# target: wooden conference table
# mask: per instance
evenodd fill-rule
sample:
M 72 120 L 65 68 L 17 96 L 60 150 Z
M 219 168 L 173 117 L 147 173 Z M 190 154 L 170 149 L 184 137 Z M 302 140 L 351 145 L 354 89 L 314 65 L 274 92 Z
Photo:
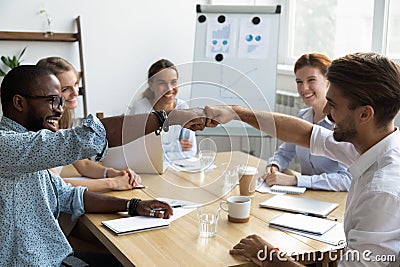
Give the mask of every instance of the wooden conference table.
M 86 214 L 79 219 L 118 259 L 125 266 L 252 266 L 253 264 L 240 257 L 230 255 L 228 251 L 242 238 L 250 234 L 258 234 L 282 251 L 286 252 L 290 255 L 306 255 L 317 252 L 320 257 L 326 255 L 328 251 L 336 249 L 336 247 L 298 235 L 288 233 L 268 227 L 268 221 L 282 213 L 281 211 L 259 208 L 259 203 L 273 196 L 272 194 L 263 194 L 256 192 L 252 198 L 251 220 L 246 223 L 232 223 L 227 221 L 227 213 L 221 211 L 216 236 L 207 238 L 199 236 L 196 210 L 172 222 L 168 228 L 119 236 L 115 235 L 102 225 L 101 221 L 122 217 L 118 214 Z M 217 156 L 214 169 L 200 173 L 179 172 L 169 169 L 162 175 L 154 175 L 144 174 L 140 176 L 147 189 L 113 192 L 108 192 L 104 194 L 128 199 L 132 198 L 151 199 L 157 197 L 162 197 L 185 200 L 202 203 L 208 203 L 217 207 L 222 200 L 232 195 L 239 195 L 238 185 L 231 190 L 225 186 L 223 174 L 227 171 L 234 170 L 237 166 L 246 164 L 257 167 L 261 174 L 265 168 L 265 161 L 241 152 L 236 151 L 232 152 L 219 152 Z M 342 223 L 347 193 L 307 190 L 304 195 L 298 196 L 339 203 L 339 207 L 329 214 L 336 217 Z M 323 266 L 328 266 L 329 258 L 325 256 L 321 262 Z M 303 263 L 314 262 L 305 257 Z

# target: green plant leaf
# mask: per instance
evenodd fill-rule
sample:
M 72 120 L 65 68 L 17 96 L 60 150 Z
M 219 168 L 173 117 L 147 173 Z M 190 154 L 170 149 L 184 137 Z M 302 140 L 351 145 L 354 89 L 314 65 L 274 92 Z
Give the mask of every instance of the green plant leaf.
M 24 47 L 24 48 L 19 54 L 17 57 L 17 60 L 19 63 L 21 58 L 25 52 L 27 48 L 28 47 Z
M 10 63 L 10 68 L 16 68 L 14 67 L 18 66 L 18 61 L 15 55 L 14 55 L 11 60 Z
M 10 65 L 9 60 L 9 58 L 4 56 L 3 56 L 2 55 L 1 60 L 4 64 L 4 65 L 9 66 Z
M 7 74 L 2 70 L 0 68 L 0 77 L 3 76 L 5 76 Z
M 11 69 L 15 68 L 16 67 L 21 65 L 19 64 L 23 61 L 21 59 L 25 52 L 27 48 L 28 47 L 24 47 L 19 53 L 11 57 L 7 56 L 1 56 L 1 60 L 4 64 L 6 66 Z M 5 76 L 6 72 L 2 70 L 1 69 L 0 76 Z

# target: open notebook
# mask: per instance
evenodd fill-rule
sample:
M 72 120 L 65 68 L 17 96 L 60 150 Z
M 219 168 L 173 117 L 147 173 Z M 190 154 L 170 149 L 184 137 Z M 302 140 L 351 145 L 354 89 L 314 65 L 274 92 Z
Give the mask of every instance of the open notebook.
M 102 224 L 109 228 L 113 232 L 118 235 L 122 235 L 132 233 L 152 230 L 157 229 L 165 228 L 169 226 L 170 222 L 168 219 L 154 218 L 147 217 L 141 216 L 136 216 L 134 217 L 123 218 L 105 221 L 102 221 Z
M 158 218 L 141 216 L 125 217 L 117 219 L 102 221 L 102 224 L 108 228 L 113 232 L 118 235 L 122 235 L 152 230 L 158 229 L 165 228 L 169 227 L 170 223 L 175 220 L 193 211 L 199 204 L 197 203 L 181 200 L 159 197 L 158 200 L 166 202 L 173 208 L 173 215 L 171 218 L 167 219 Z
M 170 219 L 155 218 L 151 217 L 139 216 L 127 217 L 105 221 L 102 221 L 103 226 L 104 225 L 117 235 L 122 235 L 140 232 L 152 230 L 165 228 L 169 227 L 170 223 L 175 220 L 189 213 L 195 209 L 189 208 L 173 208 L 174 214 Z

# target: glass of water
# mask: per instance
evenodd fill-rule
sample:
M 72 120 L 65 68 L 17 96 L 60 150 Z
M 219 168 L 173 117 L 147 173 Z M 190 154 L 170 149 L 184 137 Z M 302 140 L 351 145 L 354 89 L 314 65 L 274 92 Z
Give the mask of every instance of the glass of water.
M 197 214 L 199 226 L 199 233 L 201 237 L 211 237 L 216 235 L 217 231 L 220 208 L 218 207 L 202 206 L 204 207 L 198 207 L 197 210 Z

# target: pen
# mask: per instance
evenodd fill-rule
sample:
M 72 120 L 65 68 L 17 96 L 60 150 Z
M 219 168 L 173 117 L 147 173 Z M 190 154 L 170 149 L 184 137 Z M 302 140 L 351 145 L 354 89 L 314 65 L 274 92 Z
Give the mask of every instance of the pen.
M 147 187 L 143 185 L 139 185 L 137 186 L 132 188 L 132 190 L 137 189 L 143 189 Z
M 337 218 L 335 217 L 322 215 L 318 214 L 308 213 L 300 213 L 307 216 L 309 216 L 316 217 L 325 219 L 333 221 L 337 221 Z
M 196 165 L 192 165 L 188 164 L 186 165 L 180 164 L 174 164 L 177 166 L 183 168 L 194 168 L 195 166 Z
M 166 211 L 166 209 L 164 208 L 154 208 L 150 210 L 157 211 Z M 181 205 L 173 205 L 170 207 L 175 208 L 179 208 L 184 206 Z

